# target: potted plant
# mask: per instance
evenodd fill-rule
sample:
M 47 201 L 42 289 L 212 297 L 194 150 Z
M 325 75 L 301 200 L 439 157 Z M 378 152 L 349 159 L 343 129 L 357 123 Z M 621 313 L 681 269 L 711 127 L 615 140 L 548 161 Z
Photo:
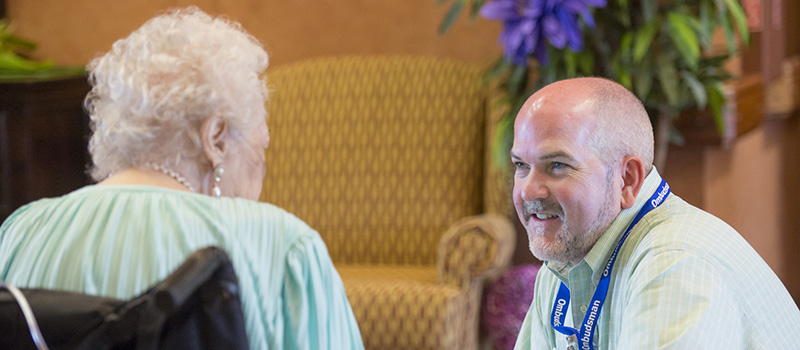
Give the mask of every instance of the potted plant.
M 505 160 L 513 135 L 513 119 L 527 97 L 546 84 L 563 79 L 580 76 L 602 76 L 618 82 L 636 94 L 646 107 L 656 130 L 656 167 L 663 167 L 669 142 L 682 143 L 682 139 L 672 123 L 682 111 L 710 109 L 719 133 L 723 132 L 722 108 L 725 103 L 723 83 L 732 78 L 722 64 L 737 51 L 736 33 L 745 45 L 750 40 L 744 12 L 737 0 L 439 0 L 452 3 L 439 29 L 440 34 L 446 33 L 463 9 L 468 7 L 473 19 L 478 15 L 491 20 L 503 21 L 503 28 L 499 40 L 504 53 L 486 73 L 485 80 L 497 80 L 507 94 L 506 105 L 510 108 L 499 128 L 495 150 Z M 724 32 L 728 50 L 720 54 L 712 51 L 712 37 L 717 30 Z
M 13 25 L 6 19 L 0 19 L 0 82 L 51 79 L 75 76 L 85 74 L 85 69 L 82 67 L 66 66 L 56 66 L 52 60 L 36 61 L 26 57 L 36 48 L 37 44 L 32 41 L 13 34 Z
M 90 129 L 88 116 L 84 112 L 82 102 L 90 88 L 86 78 L 86 72 L 83 67 L 57 66 L 51 60 L 37 61 L 26 57 L 37 45 L 33 42 L 15 35 L 8 21 L 0 19 L 0 146 L 0 220 L 4 219 L 21 205 L 43 197 L 58 196 L 90 183 L 85 171 L 89 158 L 86 143 Z

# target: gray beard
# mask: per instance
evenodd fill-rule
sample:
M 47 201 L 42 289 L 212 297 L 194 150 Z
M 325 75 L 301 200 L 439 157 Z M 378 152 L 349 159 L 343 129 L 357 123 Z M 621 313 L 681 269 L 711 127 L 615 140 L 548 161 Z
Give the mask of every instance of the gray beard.
M 529 249 L 536 258 L 543 261 L 552 261 L 564 264 L 582 259 L 590 250 L 612 223 L 614 218 L 611 213 L 611 208 L 614 204 L 614 198 L 612 194 L 613 184 L 609 175 L 604 203 L 595 219 L 593 225 L 583 232 L 574 232 L 567 221 L 563 221 L 562 227 L 556 234 L 556 240 L 552 243 L 541 243 L 535 244 L 533 239 L 529 239 Z M 558 203 L 551 199 L 539 201 L 525 202 L 523 206 L 523 213 L 530 219 L 530 213 L 537 211 L 546 211 L 558 214 L 563 220 L 563 209 Z M 533 233 L 534 237 L 542 235 L 544 228 L 538 226 Z

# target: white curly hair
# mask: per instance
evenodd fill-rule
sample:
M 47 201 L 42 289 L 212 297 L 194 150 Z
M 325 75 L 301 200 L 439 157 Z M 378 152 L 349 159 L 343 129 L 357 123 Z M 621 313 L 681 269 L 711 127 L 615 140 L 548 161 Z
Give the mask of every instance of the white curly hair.
M 148 21 L 126 38 L 116 41 L 109 52 L 91 61 L 88 66 L 92 88 L 84 103 L 92 123 L 92 135 L 88 146 L 94 165 L 90 175 L 98 182 L 116 171 L 151 163 L 169 166 L 188 161 L 199 170 L 210 167 L 204 159 L 200 137 L 200 128 L 204 120 L 211 115 L 221 115 L 227 122 L 230 132 L 243 132 L 266 118 L 265 105 L 268 95 L 263 74 L 268 65 L 268 56 L 259 42 L 241 28 L 240 24 L 223 18 L 213 18 L 195 7 L 171 10 Z

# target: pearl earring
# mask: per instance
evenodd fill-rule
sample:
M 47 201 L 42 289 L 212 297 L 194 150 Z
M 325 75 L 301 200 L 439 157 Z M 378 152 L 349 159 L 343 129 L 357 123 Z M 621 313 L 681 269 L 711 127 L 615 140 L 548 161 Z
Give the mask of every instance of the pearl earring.
M 221 181 L 221 178 L 224 172 L 224 169 L 219 165 L 215 167 L 214 172 L 214 177 L 213 192 L 216 198 L 217 197 L 221 197 L 221 190 L 219 186 Z

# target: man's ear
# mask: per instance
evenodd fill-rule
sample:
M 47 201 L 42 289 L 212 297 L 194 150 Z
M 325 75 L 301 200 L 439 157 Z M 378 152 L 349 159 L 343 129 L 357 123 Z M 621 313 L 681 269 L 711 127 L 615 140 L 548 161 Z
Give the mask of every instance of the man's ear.
M 221 163 L 224 158 L 226 151 L 226 143 L 227 123 L 224 118 L 218 115 L 214 115 L 207 118 L 201 125 L 201 140 L 203 151 L 209 161 L 211 162 L 212 166 L 216 166 Z
M 643 184 L 646 174 L 645 174 L 643 161 L 637 156 L 628 156 L 623 159 L 622 164 L 622 178 L 623 182 L 621 190 L 621 196 L 620 203 L 622 209 L 627 209 L 632 207 L 637 196 Z

